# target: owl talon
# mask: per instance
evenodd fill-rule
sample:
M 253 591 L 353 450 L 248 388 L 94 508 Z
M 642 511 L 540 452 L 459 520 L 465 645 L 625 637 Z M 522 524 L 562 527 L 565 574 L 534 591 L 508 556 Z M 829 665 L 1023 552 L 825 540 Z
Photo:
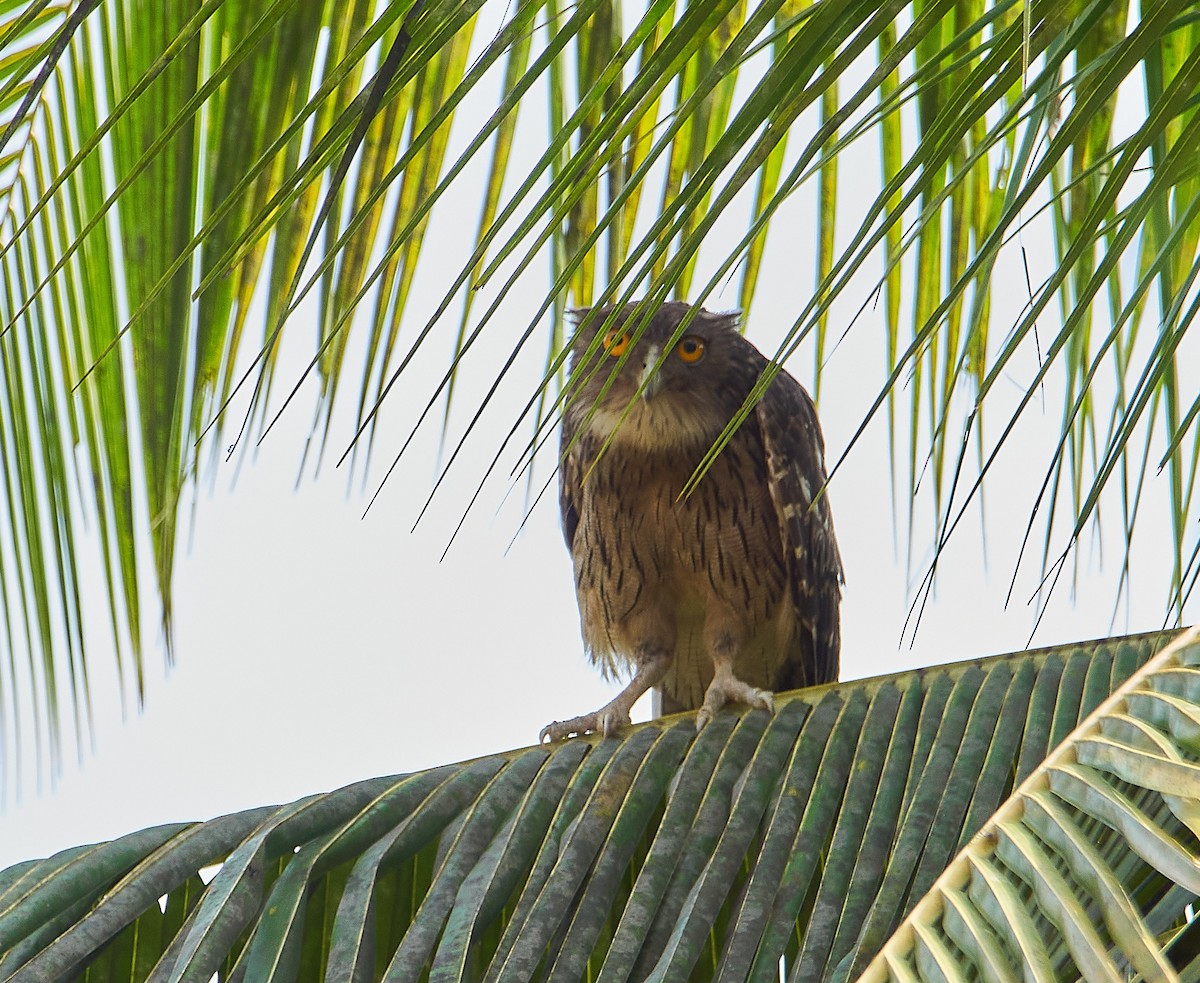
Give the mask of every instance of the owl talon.
M 733 675 L 717 674 L 707 689 L 704 702 L 696 717 L 696 728 L 699 732 L 710 722 L 718 711 L 728 703 L 741 703 L 750 707 L 762 709 L 771 715 L 775 711 L 774 698 L 771 692 L 753 687 L 737 679 Z
M 614 736 L 624 727 L 629 726 L 631 721 L 628 709 L 610 704 L 594 712 L 563 721 L 555 721 L 543 728 L 539 734 L 539 743 L 563 740 L 573 735 L 582 736 L 587 733 L 601 733 L 605 738 Z

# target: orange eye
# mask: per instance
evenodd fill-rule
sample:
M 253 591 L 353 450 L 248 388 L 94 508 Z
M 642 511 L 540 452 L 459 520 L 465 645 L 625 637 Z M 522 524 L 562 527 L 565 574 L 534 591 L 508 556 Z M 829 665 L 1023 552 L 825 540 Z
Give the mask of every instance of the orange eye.
M 690 364 L 699 361 L 704 354 L 705 348 L 703 340 L 695 336 L 688 336 L 681 340 L 676 347 L 676 352 L 683 361 Z
M 613 330 L 607 333 L 604 338 L 603 345 L 609 355 L 615 357 L 620 357 L 626 350 L 630 342 L 630 337 L 627 331 Z

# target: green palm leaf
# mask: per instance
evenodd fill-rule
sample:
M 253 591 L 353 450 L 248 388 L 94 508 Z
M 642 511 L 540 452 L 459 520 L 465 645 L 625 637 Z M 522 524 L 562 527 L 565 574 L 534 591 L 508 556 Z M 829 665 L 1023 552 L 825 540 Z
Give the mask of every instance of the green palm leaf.
M 862 980 L 931 979 L 1006 978 L 1036 965 L 1047 978 L 1176 980 L 1195 978 L 1198 954 L 1190 907 L 1200 891 L 1200 874 L 1195 847 L 1200 776 L 1194 763 L 1200 727 L 1196 701 L 1196 634 L 1194 630 L 1142 668 L 1041 764 L 942 875 L 866 971 Z
M 1183 780 L 1195 770 L 1179 741 L 1195 743 L 1200 710 L 1187 668 L 1200 654 L 1191 636 L 1139 670 L 1170 638 L 1160 634 L 1036 651 L 780 696 L 775 714 L 724 712 L 697 736 L 692 713 L 635 727 L 617 739 L 572 741 L 359 784 L 331 793 L 191 825 L 156 828 L 0 872 L 0 978 L 7 981 L 248 979 L 261 980 L 777 980 L 782 962 L 788 979 L 852 981 L 884 946 L 866 978 L 886 964 L 898 979 L 970 978 L 966 958 L 994 961 L 993 979 L 1013 978 L 1022 957 L 1048 979 L 1069 978 L 1069 959 L 1091 980 L 1091 965 L 1134 965 L 1148 979 L 1165 979 L 1189 936 L 1184 905 L 1196 897 L 1200 875 L 1185 825 L 1193 807 Z
M 129 687 L 140 693 L 146 608 L 138 583 L 156 585 L 168 640 L 178 511 L 205 462 L 232 443 L 245 449 L 272 418 L 275 356 L 295 305 L 315 290 L 321 319 L 311 358 L 320 382 L 314 429 L 318 449 L 347 372 L 357 425 L 354 464 L 367 468 L 377 410 L 423 345 L 445 333 L 454 353 L 444 377 L 427 388 L 430 410 L 451 393 L 459 365 L 504 315 L 525 325 L 517 350 L 540 331 L 548 339 L 545 384 L 511 432 L 536 448 L 556 417 L 566 307 L 642 295 L 703 300 L 738 270 L 742 304 L 752 305 L 764 250 L 797 234 L 770 222 L 812 177 L 819 186 L 818 265 L 779 357 L 813 337 L 820 375 L 834 301 L 884 289 L 882 357 L 888 378 L 866 419 L 887 405 L 904 501 L 932 505 L 939 551 L 971 505 L 1026 407 L 1052 372 L 1065 380 L 1060 443 L 1039 502 L 1042 571 L 1053 578 L 1111 486 L 1119 493 L 1127 541 L 1143 506 L 1141 475 L 1152 453 L 1169 474 L 1175 619 L 1197 577 L 1194 489 L 1198 399 L 1175 360 L 1194 317 L 1200 22 L 1186 0 L 1134 5 L 1125 0 L 762 2 L 653 0 L 632 13 L 609 0 L 519 0 L 481 31 L 489 5 L 438 0 L 338 4 L 267 0 L 199 0 L 163 5 L 13 0 L 0 8 L 0 217 L 0 458 L 0 590 L 9 670 L 29 650 L 36 732 L 53 753 L 64 712 L 87 729 L 87 682 L 75 540 L 85 520 L 98 528 L 112 627 Z M 1012 240 L 1044 210 L 1054 234 L 1054 259 L 1030 283 L 1028 306 L 1013 324 L 992 325 L 994 272 Z M 460 241 L 460 265 L 422 277 L 432 315 L 414 319 L 410 302 L 422 249 L 444 209 L 465 196 L 480 203 L 479 231 Z M 861 191 L 862 224 L 838 229 L 833 197 L 839 160 L 868 138 L 882 140 L 879 186 Z M 1034 347 L 1042 360 L 1015 412 L 985 434 L 983 408 L 1006 373 Z M 517 119 L 549 93 L 548 131 L 527 161 L 510 153 Z M 541 303 L 515 301 L 514 285 L 549 257 L 552 280 Z M 1146 113 L 1118 127 L 1115 107 L 1137 85 L 1146 91 Z M 1115 366 L 1117 397 L 1112 411 L 1097 411 L 1096 377 Z M 351 331 L 365 337 L 366 364 L 344 359 Z M 482 396 L 455 392 L 479 418 L 496 388 Z M 732 219 L 746 232 L 719 242 L 712 229 Z M 5 687 L 0 713 L 20 713 L 16 687 Z M 482 190 L 466 183 L 474 162 L 489 175 Z

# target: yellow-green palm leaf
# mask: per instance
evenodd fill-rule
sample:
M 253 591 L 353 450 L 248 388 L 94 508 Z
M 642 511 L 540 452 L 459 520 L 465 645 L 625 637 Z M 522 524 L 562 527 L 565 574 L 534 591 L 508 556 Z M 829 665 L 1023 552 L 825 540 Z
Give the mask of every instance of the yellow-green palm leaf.
M 1036 343 L 1042 361 L 1019 403 L 1018 416 L 1052 372 L 1064 380 L 1060 452 L 1048 462 L 1039 514 L 1054 517 L 1068 500 L 1072 528 L 1046 527 L 1042 563 L 1049 572 L 1094 515 L 1104 486 L 1119 483 L 1127 536 L 1142 505 L 1140 474 L 1161 462 L 1169 475 L 1176 617 L 1198 574 L 1193 491 L 1199 398 L 1175 361 L 1195 313 L 1200 21 L 1189 1 L 920 0 L 644 2 L 524 0 L 498 6 L 475 0 L 183 0 L 179 3 L 0 1 L 0 459 L 0 647 L 11 665 L 28 651 L 38 732 L 53 742 L 66 699 L 82 719 L 87 689 L 76 537 L 84 520 L 98 528 L 113 630 L 131 686 L 141 683 L 141 634 L 153 623 L 137 584 L 154 583 L 169 636 L 178 507 L 205 461 L 256 440 L 266 422 L 279 338 L 300 299 L 314 294 L 321 317 L 311 361 L 320 382 L 317 445 L 339 394 L 349 394 L 365 463 L 376 410 L 420 345 L 445 335 L 456 353 L 443 378 L 426 385 L 431 406 L 449 393 L 459 361 L 503 317 L 550 341 L 543 396 L 532 394 L 519 441 L 555 422 L 564 308 L 607 299 L 680 294 L 701 302 L 737 270 L 744 304 L 752 303 L 762 251 L 802 233 L 821 243 L 813 283 L 779 356 L 813 335 L 824 352 L 834 299 L 883 289 L 881 358 L 889 380 L 868 412 L 890 407 L 899 475 L 908 488 L 925 469 L 941 548 L 1012 430 L 1009 418 L 984 440 L 983 408 L 1016 358 Z M 1016 323 L 992 325 L 990 293 L 1000 252 L 1044 208 L 1052 215 L 1055 261 L 1031 282 L 1029 301 Z M 834 236 L 834 166 L 862 140 L 882 145 L 879 185 L 859 191 L 865 221 Z M 430 235 L 459 234 L 438 207 L 479 206 L 479 232 L 461 238 L 458 264 L 421 277 L 429 317 L 409 311 L 420 254 Z M 814 224 L 769 231 L 772 215 L 810 179 L 823 188 Z M 740 238 L 710 234 L 748 196 L 754 202 Z M 517 116 L 544 134 L 530 156 L 512 155 Z M 1144 88 L 1145 110 L 1115 125 L 1119 92 Z M 551 260 L 543 299 L 508 288 Z M 1116 370 L 1118 396 L 1111 411 L 1095 405 L 1095 379 Z M 350 331 L 365 336 L 366 365 L 345 362 Z M 4 686 L 0 711 L 14 715 L 23 701 Z M 490 395 L 454 393 L 483 413 Z

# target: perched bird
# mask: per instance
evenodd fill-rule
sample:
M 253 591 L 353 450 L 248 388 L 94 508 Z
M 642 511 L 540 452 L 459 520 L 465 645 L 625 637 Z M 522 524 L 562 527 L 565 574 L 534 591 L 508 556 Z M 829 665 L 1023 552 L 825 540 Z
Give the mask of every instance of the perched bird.
M 681 333 L 678 329 L 691 305 L 672 301 L 655 311 L 639 337 L 634 303 L 615 311 L 611 306 L 581 311 L 572 353 L 573 380 L 561 431 L 560 505 L 564 534 L 573 562 L 583 638 L 590 657 L 607 676 L 632 668 L 633 678 L 615 699 L 595 712 L 547 725 L 540 736 L 554 740 L 594 730 L 609 735 L 630 722 L 630 708 L 649 688 L 658 686 L 663 713 L 699 708 L 698 729 L 729 701 L 773 710 L 772 691 L 835 681 L 840 663 L 839 603 L 843 576 L 827 493 L 823 441 L 811 397 L 787 371 L 777 373 L 762 397 L 693 489 L 681 495 L 695 469 L 742 405 L 769 362 L 737 329 L 737 315 L 699 311 Z

